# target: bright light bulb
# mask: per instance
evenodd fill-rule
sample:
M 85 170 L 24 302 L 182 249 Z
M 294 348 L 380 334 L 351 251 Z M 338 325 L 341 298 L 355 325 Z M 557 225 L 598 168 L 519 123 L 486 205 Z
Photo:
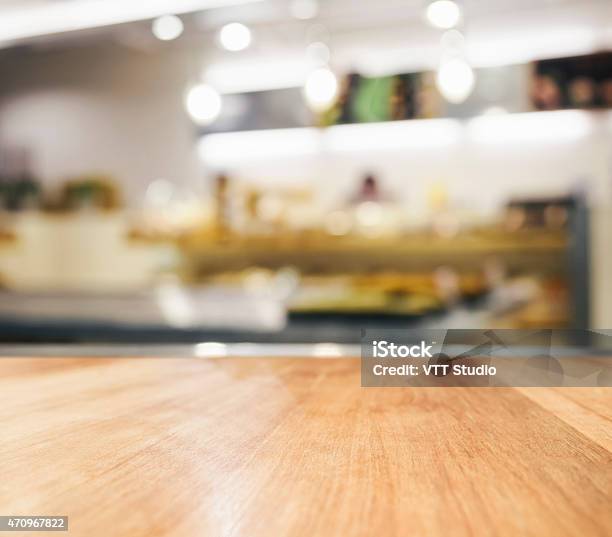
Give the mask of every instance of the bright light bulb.
M 223 48 L 229 51 L 240 51 L 248 48 L 251 42 L 251 32 L 248 27 L 240 23 L 230 23 L 222 27 L 219 34 L 219 40 Z
M 304 93 L 306 101 L 311 108 L 316 111 L 322 111 L 329 107 L 333 102 L 336 96 L 338 88 L 338 83 L 334 74 L 327 68 L 322 67 L 313 71 L 309 76 L 304 87 Z
M 186 100 L 186 108 L 193 120 L 202 125 L 206 125 L 215 121 L 221 112 L 222 104 L 222 99 L 218 92 L 210 86 L 202 84 L 191 88 L 188 93 Z
M 473 71 L 469 64 L 464 60 L 459 58 L 454 58 L 444 62 L 440 67 L 437 74 L 436 81 L 437 87 L 444 98 L 451 103 L 460 103 L 466 100 L 473 90 L 475 83 L 475 76 Z
M 155 19 L 152 24 L 152 31 L 156 38 L 163 41 L 168 41 L 176 39 L 183 33 L 184 25 L 180 18 L 174 15 L 165 15 Z
M 457 25 L 461 18 L 461 10 L 458 4 L 451 0 L 435 0 L 427 7 L 426 14 L 428 21 L 435 27 L 443 29 L 449 29 Z

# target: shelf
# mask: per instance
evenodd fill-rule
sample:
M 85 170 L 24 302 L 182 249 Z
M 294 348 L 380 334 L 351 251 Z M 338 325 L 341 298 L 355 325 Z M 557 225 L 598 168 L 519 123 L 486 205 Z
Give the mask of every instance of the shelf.
M 214 168 L 225 168 L 239 165 L 285 159 L 321 156 L 327 154 L 358 154 L 363 152 L 419 150 L 448 148 L 462 144 L 489 146 L 513 144 L 529 144 L 572 143 L 586 138 L 601 129 L 612 131 L 612 111 L 562 110 L 561 111 L 484 115 L 465 120 L 445 118 L 361 124 L 340 125 L 324 128 L 315 127 L 218 133 L 203 135 L 198 144 L 198 152 L 203 163 Z
M 508 268 L 533 268 L 553 273 L 563 270 L 568 247 L 566 235 L 562 232 L 546 232 L 530 231 L 516 234 L 498 233 L 473 235 L 469 234 L 447 239 L 425 234 L 415 234 L 402 237 L 371 239 L 360 237 L 340 237 L 320 236 L 304 237 L 288 236 L 235 238 L 222 242 L 195 237 L 181 243 L 193 273 L 199 274 L 238 270 L 251 266 L 274 268 L 294 266 L 306 272 L 360 272 L 383 267 L 387 270 L 429 270 L 438 266 L 447 265 L 464 269 L 480 269 L 488 258 L 502 259 Z

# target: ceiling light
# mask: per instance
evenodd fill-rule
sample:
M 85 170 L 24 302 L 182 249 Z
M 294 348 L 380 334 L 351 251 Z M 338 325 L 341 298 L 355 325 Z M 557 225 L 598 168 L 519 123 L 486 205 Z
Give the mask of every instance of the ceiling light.
M 155 19 L 152 24 L 152 31 L 156 38 L 163 41 L 168 41 L 176 39 L 183 33 L 184 25 L 180 18 L 174 15 L 165 15 Z
M 309 75 L 304 88 L 304 92 L 305 98 L 309 106 L 315 111 L 321 111 L 326 109 L 333 103 L 337 93 L 338 87 L 338 83 L 334 74 L 327 68 L 320 68 L 315 70 Z
M 305 20 L 311 19 L 317 16 L 319 9 L 319 5 L 317 0 L 293 0 L 290 5 L 290 9 L 291 13 L 294 17 L 298 19 Z
M 186 99 L 186 107 L 188 112 L 192 119 L 201 125 L 207 125 L 215 121 L 221 112 L 222 106 L 222 99 L 218 92 L 210 86 L 205 84 L 194 86 L 188 93 Z
M 438 28 L 447 29 L 451 28 L 457 25 L 461 18 L 461 10 L 458 4 L 451 0 L 435 0 L 427 6 L 426 14 L 427 18 L 431 25 Z
M 219 40 L 223 48 L 229 51 L 240 51 L 248 48 L 251 42 L 251 32 L 248 27 L 240 23 L 230 23 L 224 26 L 223 26 L 219 34 Z
M 449 102 L 458 104 L 466 100 L 473 90 L 475 83 L 475 76 L 473 71 L 469 64 L 464 60 L 460 58 L 453 58 L 442 63 L 438 71 L 436 79 L 436 84 L 438 89 L 444 98 Z

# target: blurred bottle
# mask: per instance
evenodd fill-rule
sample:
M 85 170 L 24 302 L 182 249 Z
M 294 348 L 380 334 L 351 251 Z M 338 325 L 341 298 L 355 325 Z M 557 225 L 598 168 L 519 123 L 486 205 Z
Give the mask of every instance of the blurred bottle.
M 400 120 L 411 119 L 416 116 L 416 104 L 415 77 L 411 75 L 404 74 L 393 77 L 392 92 L 390 96 L 390 101 L 389 105 L 390 111 L 390 116 L 392 120 Z
M 602 104 L 605 108 L 612 108 L 612 77 L 603 81 L 600 85 L 600 90 L 599 88 Z
M 446 239 L 451 239 L 455 237 L 460 233 L 462 224 L 458 214 L 456 205 L 451 205 L 451 201 L 447 184 L 440 182 L 435 182 L 430 187 L 428 191 L 428 203 L 430 214 L 431 229 L 436 236 Z
M 223 236 L 229 232 L 231 225 L 230 191 L 230 180 L 228 176 L 222 173 L 215 177 L 214 191 L 215 209 L 214 224 L 215 232 L 219 235 Z
M 391 76 L 375 77 L 365 77 L 356 73 L 349 73 L 340 81 L 340 90 L 335 103 L 318 117 L 317 125 L 328 126 L 336 124 L 345 124 L 402 120 L 426 117 L 438 117 L 440 113 L 440 97 L 435 88 L 434 79 L 427 73 L 405 73 Z
M 360 76 L 355 73 L 350 73 L 343 79 L 342 88 L 336 105 L 339 111 L 336 123 L 355 123 L 354 108 L 354 101 L 359 84 Z
M 340 88 L 335 102 L 329 109 L 321 113 L 317 119 L 317 124 L 321 126 L 329 126 L 339 124 L 355 123 L 356 119 L 354 111 L 355 107 L 355 99 L 359 85 L 360 77 L 357 73 L 350 73 L 340 79 Z

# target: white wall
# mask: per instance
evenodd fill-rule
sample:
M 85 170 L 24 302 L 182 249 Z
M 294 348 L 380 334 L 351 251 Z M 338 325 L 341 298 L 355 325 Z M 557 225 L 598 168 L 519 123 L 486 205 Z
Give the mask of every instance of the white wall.
M 0 146 L 24 147 L 30 150 L 35 174 L 46 184 L 52 184 L 74 175 L 95 172 L 111 174 L 123 185 L 129 203 L 138 203 L 148 183 L 158 178 L 164 178 L 180 185 L 199 186 L 202 182 L 202 170 L 194 151 L 194 129 L 183 108 L 183 93 L 189 82 L 189 56 L 168 56 L 158 53 L 154 55 L 116 47 L 96 47 L 25 55 L 14 54 L 0 58 Z

